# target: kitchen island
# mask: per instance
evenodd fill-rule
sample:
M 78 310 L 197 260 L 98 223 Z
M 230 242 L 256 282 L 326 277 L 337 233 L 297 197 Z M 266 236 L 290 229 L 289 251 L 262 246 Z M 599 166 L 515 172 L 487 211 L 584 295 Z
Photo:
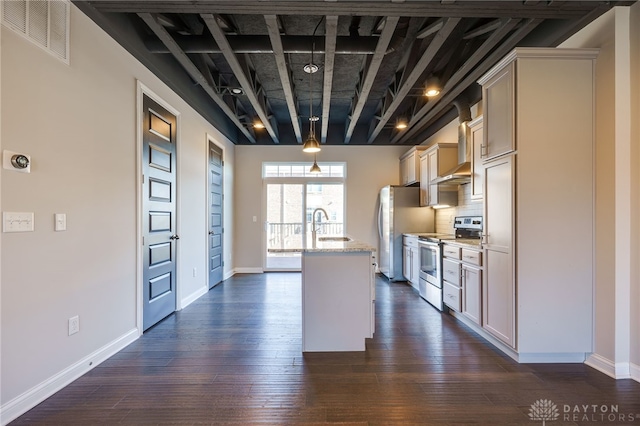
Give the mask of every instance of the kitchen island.
M 307 352 L 365 351 L 365 339 L 373 337 L 375 326 L 375 282 L 374 277 L 375 249 L 367 244 L 350 239 L 346 241 L 339 237 L 327 240 L 326 237 L 306 245 L 302 250 L 302 351 Z

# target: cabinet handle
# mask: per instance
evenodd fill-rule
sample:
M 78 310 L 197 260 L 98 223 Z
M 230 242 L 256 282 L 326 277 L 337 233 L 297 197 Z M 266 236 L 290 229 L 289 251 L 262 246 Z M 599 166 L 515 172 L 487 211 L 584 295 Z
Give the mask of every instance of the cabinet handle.
M 486 157 L 486 146 L 485 144 L 481 144 L 480 147 L 480 157 L 482 158 Z

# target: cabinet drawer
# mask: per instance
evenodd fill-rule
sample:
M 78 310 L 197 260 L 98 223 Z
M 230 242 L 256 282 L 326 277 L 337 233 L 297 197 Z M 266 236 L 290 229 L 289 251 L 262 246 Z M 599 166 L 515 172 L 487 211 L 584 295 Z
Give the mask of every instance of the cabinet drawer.
M 482 266 L 482 253 L 478 251 L 463 248 L 462 251 L 462 259 L 464 262 L 479 266 Z
M 460 284 L 461 266 L 459 262 L 449 259 L 445 258 L 443 261 L 443 280 L 448 282 L 459 286 Z
M 418 237 L 414 236 L 410 236 L 404 235 L 403 238 L 403 245 L 405 245 L 411 247 L 418 248 Z
M 461 311 L 461 288 L 453 285 L 447 282 L 443 283 L 443 302 L 452 309 L 459 312 Z
M 443 247 L 443 253 L 444 257 L 449 257 L 457 259 L 460 259 L 460 254 L 461 248 L 459 247 L 447 245 L 445 244 Z

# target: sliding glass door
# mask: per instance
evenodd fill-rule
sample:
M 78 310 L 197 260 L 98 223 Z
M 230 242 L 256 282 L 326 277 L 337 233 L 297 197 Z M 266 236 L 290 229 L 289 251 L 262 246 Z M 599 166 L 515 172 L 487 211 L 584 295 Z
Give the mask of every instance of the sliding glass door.
M 274 183 L 265 182 L 265 210 L 262 216 L 266 218 L 265 229 L 266 236 L 265 259 L 265 270 L 301 270 L 301 252 L 305 242 L 310 240 L 313 231 L 314 213 L 315 211 L 315 228 L 317 236 L 330 235 L 344 235 L 344 186 L 342 182 L 309 182 L 285 183 L 280 182 Z

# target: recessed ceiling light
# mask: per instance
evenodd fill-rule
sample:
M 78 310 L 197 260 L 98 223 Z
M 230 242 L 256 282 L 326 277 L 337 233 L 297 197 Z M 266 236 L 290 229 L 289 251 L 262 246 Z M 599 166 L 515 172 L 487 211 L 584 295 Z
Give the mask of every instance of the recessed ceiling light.
M 406 129 L 408 126 L 407 122 L 403 120 L 401 120 L 397 122 L 395 128 L 401 130 Z
M 255 123 L 254 121 L 253 127 L 257 129 L 264 129 L 265 127 L 265 126 L 262 122 L 258 121 L 256 121 Z

